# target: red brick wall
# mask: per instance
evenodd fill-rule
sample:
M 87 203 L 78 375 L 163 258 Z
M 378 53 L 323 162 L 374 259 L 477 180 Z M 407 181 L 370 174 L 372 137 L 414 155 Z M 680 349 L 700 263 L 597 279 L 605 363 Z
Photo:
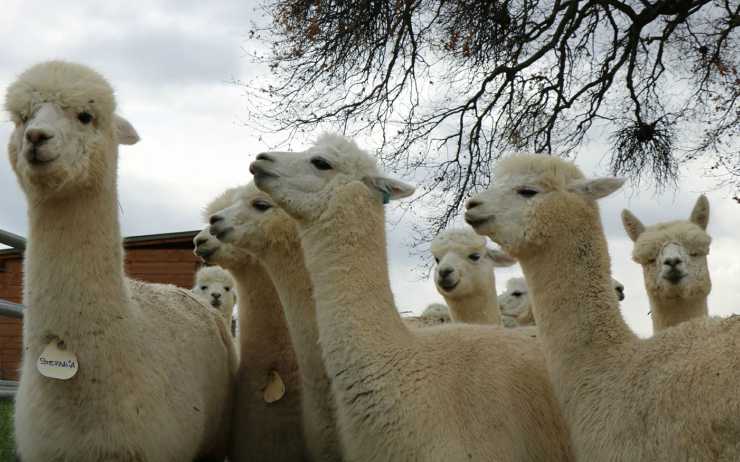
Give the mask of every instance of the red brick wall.
M 150 282 L 174 284 L 188 289 L 192 287 L 195 272 L 199 266 L 199 259 L 193 255 L 191 248 L 177 249 L 166 249 L 152 247 L 126 250 L 125 266 L 126 273 L 133 278 Z M 22 320 L 0 316 L 0 379 L 17 381 L 21 355 L 22 335 Z M 0 298 L 17 303 L 22 303 L 22 260 L 20 256 L 9 256 L 5 258 L 0 257 Z

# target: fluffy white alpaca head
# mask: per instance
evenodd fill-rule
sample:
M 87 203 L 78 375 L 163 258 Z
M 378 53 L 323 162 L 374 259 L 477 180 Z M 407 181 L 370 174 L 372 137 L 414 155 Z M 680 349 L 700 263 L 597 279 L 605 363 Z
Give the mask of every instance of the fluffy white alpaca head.
M 200 296 L 204 299 L 213 307 L 221 311 L 228 316 L 232 311 L 236 301 L 233 278 L 227 271 L 218 266 L 206 266 L 199 269 L 195 276 L 195 284 L 192 291 Z
M 624 227 L 630 237 L 635 243 L 633 251 L 633 260 L 642 265 L 647 290 L 655 296 L 663 298 L 679 298 L 706 297 L 711 290 L 711 282 L 707 262 L 711 238 L 706 231 L 709 219 L 709 203 L 706 197 L 702 195 L 698 199 L 688 220 L 683 220 L 661 223 L 645 227 L 639 219 L 626 209 L 621 213 Z
M 439 323 L 451 323 L 451 318 L 449 313 L 449 309 L 446 305 L 438 303 L 434 303 L 429 305 L 428 305 L 422 313 L 421 317 L 426 319 L 433 320 Z
M 576 220 L 586 219 L 589 224 L 598 221 L 598 207 L 595 200 L 606 196 L 620 188 L 625 180 L 617 178 L 607 178 L 587 179 L 574 164 L 552 157 L 541 155 L 518 155 L 500 161 L 496 167 L 491 187 L 468 201 L 465 219 L 480 234 L 487 235 L 513 257 L 520 258 L 525 254 L 535 253 L 557 239 L 565 239 L 568 227 L 573 225 Z
M 471 229 L 451 229 L 441 233 L 432 241 L 431 250 L 436 262 L 434 281 L 438 292 L 445 297 L 454 299 L 469 296 L 473 294 L 482 293 L 495 282 L 494 267 L 504 267 L 513 265 L 516 261 L 503 252 L 487 247 L 485 238 L 477 234 Z
M 232 244 L 239 248 L 243 249 L 259 258 L 263 256 L 265 251 L 276 246 L 298 245 L 299 240 L 296 222 L 281 209 L 269 195 L 259 189 L 251 182 L 244 187 L 237 201 L 230 206 L 210 216 L 210 233 L 225 243 Z
M 115 183 L 117 144 L 135 144 L 139 138 L 132 126 L 114 112 L 116 105 L 112 87 L 100 74 L 85 66 L 61 61 L 50 61 L 33 66 L 22 74 L 8 88 L 4 105 L 16 127 L 9 140 L 9 155 L 11 164 L 24 191 L 41 200 L 88 189 L 96 190 Z
M 377 196 L 378 203 L 409 196 L 415 188 L 402 182 L 380 174 L 374 159 L 355 144 L 353 140 L 338 135 L 323 134 L 310 149 L 299 152 L 267 152 L 259 154 L 250 167 L 256 186 L 268 194 L 292 217 L 301 221 L 316 221 L 328 207 L 336 191 L 344 186 L 360 182 L 366 186 L 369 193 Z

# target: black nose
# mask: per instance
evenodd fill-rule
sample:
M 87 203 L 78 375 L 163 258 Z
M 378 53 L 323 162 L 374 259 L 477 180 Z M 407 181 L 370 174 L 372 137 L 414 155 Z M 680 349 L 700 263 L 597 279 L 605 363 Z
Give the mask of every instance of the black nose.
M 25 137 L 27 141 L 33 144 L 34 146 L 38 146 L 44 143 L 53 137 L 53 135 L 41 129 L 30 129 L 26 131 Z
M 206 238 L 198 238 L 197 240 L 196 238 L 195 244 L 196 246 L 200 246 L 208 242 L 208 239 Z
M 467 209 L 471 209 L 481 205 L 481 202 L 477 200 L 472 199 L 468 201 L 467 200 L 466 207 Z
M 664 260 L 663 264 L 671 267 L 674 268 L 680 264 L 682 263 L 682 259 L 677 257 L 673 258 L 668 258 Z
M 219 216 L 220 215 L 212 215 L 209 220 L 209 223 L 212 225 L 216 224 L 218 222 L 223 221 L 223 217 Z
M 218 299 L 222 296 L 221 295 L 220 293 L 213 293 L 211 294 L 213 298 Z
M 265 153 L 261 153 L 257 155 L 256 160 L 261 160 L 273 162 L 275 160 L 267 154 Z
M 439 275 L 443 278 L 445 278 L 454 272 L 455 271 L 451 268 L 443 268 L 438 270 Z

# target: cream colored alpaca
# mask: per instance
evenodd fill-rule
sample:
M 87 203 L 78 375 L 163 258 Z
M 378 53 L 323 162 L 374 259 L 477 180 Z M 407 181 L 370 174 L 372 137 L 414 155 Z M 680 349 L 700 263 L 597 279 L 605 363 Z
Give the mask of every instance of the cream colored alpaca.
M 549 372 L 571 432 L 577 459 L 585 461 L 740 461 L 740 344 L 740 317 L 725 319 L 694 319 L 662 332 L 649 339 L 638 339 L 622 319 L 610 276 L 610 260 L 596 200 L 621 187 L 622 179 L 586 179 L 574 165 L 555 158 L 533 155 L 520 156 L 500 162 L 495 170 L 492 188 L 469 201 L 465 219 L 479 232 L 488 236 L 519 261 L 528 283 Z
M 233 278 L 227 271 L 218 266 L 204 266 L 197 271 L 195 277 L 195 282 L 192 291 L 203 299 L 214 308 L 222 313 L 230 328 L 232 324 L 233 310 L 236 303 L 236 299 Z
M 448 304 L 450 317 L 453 321 L 474 324 L 501 324 L 501 314 L 498 306 L 494 267 L 506 267 L 514 264 L 515 260 L 499 250 L 486 247 L 486 239 L 478 235 L 471 229 L 451 229 L 439 233 L 431 243 L 431 251 L 436 261 L 435 276 L 435 286 Z
M 524 334 L 496 326 L 454 325 L 410 330 L 404 325 L 394 304 L 388 277 L 383 202 L 412 194 L 412 187 L 380 175 L 373 160 L 349 139 L 325 134 L 308 151 L 291 153 L 261 153 L 250 167 L 258 187 L 266 192 L 298 222 L 306 265 L 313 283 L 321 346 L 336 401 L 340 435 L 346 461 L 422 460 L 427 461 L 552 461 L 569 460 L 569 441 L 549 383 L 538 343 Z
M 229 462 L 270 461 L 289 462 L 303 460 L 305 449 L 302 426 L 301 384 L 297 361 L 277 292 L 265 268 L 245 251 L 228 244 L 221 243 L 206 227 L 194 240 L 196 253 L 208 264 L 216 264 L 230 271 L 236 283 L 238 300 L 240 364 L 237 376 L 229 458 Z M 214 200 L 203 210 L 206 218 L 217 211 L 238 201 L 244 188 L 231 188 Z M 266 393 L 276 381 L 274 371 L 279 376 L 285 387 L 285 395 L 276 401 L 266 400 Z
M 304 431 L 311 459 L 315 461 L 338 461 L 342 460 L 336 425 L 334 401 L 329 380 L 323 363 L 315 312 L 312 285 L 303 260 L 303 253 L 295 221 L 274 203 L 273 199 L 250 183 L 237 203 L 211 216 L 211 232 L 220 239 L 248 252 L 258 259 L 267 270 L 276 288 L 282 304 L 301 373 Z
M 709 219 L 709 202 L 703 194 L 698 199 L 688 220 L 683 220 L 661 223 L 646 227 L 628 210 L 623 210 L 622 219 L 624 227 L 630 237 L 635 243 L 633 251 L 633 260 L 642 265 L 646 289 L 650 300 L 653 331 L 657 332 L 693 318 L 708 316 L 707 298 L 711 290 L 711 283 L 707 260 L 711 238 L 706 231 Z
M 16 126 L 9 143 L 9 160 L 28 199 L 29 238 L 25 256 L 23 363 L 15 410 L 15 434 L 18 451 L 23 462 L 76 461 L 193 461 L 197 456 L 224 457 L 235 362 L 234 348 L 222 315 L 203 304 L 187 290 L 168 285 L 147 284 L 124 277 L 123 254 L 118 218 L 117 177 L 118 144 L 134 144 L 139 138 L 129 123 L 115 114 L 115 102 L 111 86 L 95 71 L 77 64 L 55 61 L 32 66 L 7 89 L 6 106 Z M 68 381 L 42 376 L 36 365 L 48 345 L 57 345 L 75 356 L 78 370 Z
M 449 309 L 446 305 L 439 303 L 432 303 L 425 308 L 420 317 L 435 320 L 440 324 L 444 323 L 448 323 L 452 321 L 449 311 Z
M 529 295 L 529 291 L 526 280 L 522 277 L 508 279 L 506 286 L 506 291 L 498 296 L 498 301 L 501 311 L 503 323 L 507 327 L 530 326 L 536 325 Z M 622 301 L 625 297 L 623 284 L 617 280 L 612 278 L 612 286 L 616 293 L 619 301 Z

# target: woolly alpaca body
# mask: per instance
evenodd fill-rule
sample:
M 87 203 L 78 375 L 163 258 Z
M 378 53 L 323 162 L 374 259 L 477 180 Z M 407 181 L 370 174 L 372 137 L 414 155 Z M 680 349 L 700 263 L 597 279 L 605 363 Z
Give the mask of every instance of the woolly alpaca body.
M 523 156 L 499 163 L 494 187 L 469 201 L 466 220 L 498 243 L 521 263 L 533 298 L 539 335 L 543 344 L 549 372 L 569 427 L 577 459 L 589 461 L 626 461 L 639 460 L 662 461 L 731 461 L 740 458 L 740 401 L 737 394 L 740 377 L 740 351 L 736 341 L 740 333 L 740 318 L 691 320 L 646 340 L 638 339 L 629 329 L 620 315 L 617 299 L 609 277 L 610 263 L 596 200 L 622 185 L 612 179 L 586 180 L 574 166 L 556 159 L 539 156 Z
M 227 322 L 227 326 L 231 327 L 233 315 L 233 309 L 236 302 L 234 287 L 234 282 L 232 276 L 222 268 L 217 266 L 206 266 L 199 269 L 195 276 L 195 282 L 192 291 L 203 299 L 215 309 L 221 312 Z
M 295 350 L 301 374 L 304 430 L 311 459 L 317 461 L 342 461 L 338 434 L 336 429 L 335 408 L 331 387 L 322 359 L 311 281 L 305 267 L 302 250 L 295 221 L 277 206 L 271 198 L 251 184 L 246 186 L 239 202 L 211 216 L 211 233 L 258 258 L 267 270 L 278 292 Z
M 115 103 L 109 84 L 95 72 L 81 66 L 52 61 L 30 68 L 9 88 L 5 105 L 17 125 L 9 144 L 10 161 L 29 202 L 29 244 L 25 254 L 24 281 L 23 365 L 15 409 L 15 433 L 18 451 L 23 462 L 74 461 L 188 461 L 200 456 L 223 457 L 236 356 L 222 316 L 196 299 L 189 291 L 168 285 L 146 284 L 123 277 L 123 255 L 117 211 L 116 172 L 118 142 L 134 143 L 137 138 L 132 126 L 114 114 Z M 43 377 L 36 368 L 36 361 L 50 341 L 63 341 L 66 350 L 77 356 L 77 374 L 65 381 Z
M 266 270 L 258 261 L 242 250 L 231 245 L 219 242 L 206 227 L 194 240 L 196 244 L 195 253 L 210 264 L 218 264 L 232 273 L 237 289 L 240 330 L 238 338 L 240 353 L 240 362 L 236 382 L 229 460 L 233 462 L 246 462 L 256 460 L 267 460 L 279 462 L 291 462 L 303 459 L 306 450 L 302 426 L 302 387 L 296 357 L 277 292 Z M 203 213 L 207 217 L 237 200 L 242 188 L 232 188 L 210 203 Z M 273 371 L 277 372 L 285 386 L 285 395 L 276 401 L 269 403 L 265 401 L 264 391 L 270 382 Z
M 327 135 L 306 153 L 261 153 L 251 167 L 257 185 L 298 221 L 306 264 L 313 283 L 321 345 L 337 406 L 337 418 L 346 461 L 420 460 L 439 461 L 457 460 L 546 461 L 569 460 L 569 442 L 547 379 L 539 344 L 524 335 L 495 326 L 454 325 L 408 331 L 394 306 L 387 270 L 384 212 L 378 187 L 394 199 L 409 192 L 400 182 L 377 176 L 373 160 L 347 139 Z M 328 170 L 322 161 L 335 165 L 330 173 L 313 173 L 308 157 L 318 170 Z M 501 361 L 500 357 L 516 357 L 519 362 Z
M 497 250 L 487 248 L 485 238 L 478 235 L 471 229 L 451 229 L 441 233 L 432 241 L 431 250 L 437 263 L 435 271 L 435 285 L 438 291 L 445 299 L 449 307 L 449 314 L 453 321 L 474 324 L 501 324 L 501 316 L 498 305 L 494 270 L 495 266 L 511 266 L 516 262 L 505 254 Z
M 707 259 L 711 238 L 706 232 L 709 218 L 709 203 L 705 196 L 700 196 L 696 203 L 689 219 L 660 223 L 646 227 L 629 210 L 622 210 L 622 220 L 626 231 L 634 242 L 633 259 L 643 267 L 644 281 L 650 302 L 653 331 L 657 332 L 693 318 L 708 316 L 707 298 L 711 290 L 711 282 L 707 263 Z

